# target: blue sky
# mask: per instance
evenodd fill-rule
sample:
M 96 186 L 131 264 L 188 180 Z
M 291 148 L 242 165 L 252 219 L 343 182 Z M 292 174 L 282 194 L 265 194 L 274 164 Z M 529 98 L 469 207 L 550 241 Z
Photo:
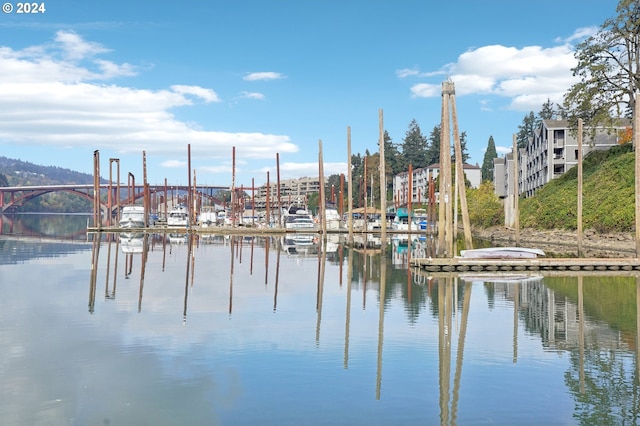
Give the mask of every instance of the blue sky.
M 352 154 L 376 151 L 379 132 L 378 111 L 383 109 L 385 127 L 394 142 L 400 144 L 414 118 L 426 137 L 441 120 L 441 83 L 450 77 L 455 84 L 459 129 L 466 132 L 471 163 L 481 164 L 489 136 L 493 136 L 500 154 L 511 147 L 513 136 L 526 113 L 539 111 L 547 98 L 558 103 L 572 82 L 573 46 L 615 14 L 616 0 L 539 0 L 533 3 L 513 0 L 358 0 L 348 1 L 326 0 L 130 1 L 91 2 L 76 0 L 44 1 L 45 13 L 17 14 L 18 2 L 9 2 L 14 11 L 0 14 L 0 155 L 43 165 L 52 165 L 92 173 L 94 150 L 100 150 L 102 176 L 108 176 L 109 158 L 119 158 L 124 182 L 129 171 L 141 182 L 144 150 L 149 184 L 186 184 L 188 180 L 188 145 L 198 184 L 225 186 L 232 182 L 232 148 L 236 148 L 236 185 L 264 184 L 269 170 L 272 183 L 276 177 L 276 152 L 279 156 L 281 178 L 318 175 L 318 143 L 321 139 L 326 176 L 347 171 L 347 127 L 351 129 Z

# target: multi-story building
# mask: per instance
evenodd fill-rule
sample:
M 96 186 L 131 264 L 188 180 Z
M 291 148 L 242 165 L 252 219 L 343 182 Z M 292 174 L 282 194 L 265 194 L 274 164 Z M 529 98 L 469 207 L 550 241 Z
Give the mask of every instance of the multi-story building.
M 320 182 L 318 177 L 303 177 L 296 179 L 288 179 L 280 181 L 280 197 L 284 207 L 288 207 L 288 203 L 298 201 L 296 200 L 306 201 L 308 195 L 320 192 Z M 266 183 L 256 189 L 255 198 L 255 204 L 256 208 L 262 209 L 266 208 L 267 190 L 267 185 Z M 269 197 L 271 206 L 275 206 L 278 200 L 278 185 L 276 180 L 269 183 Z
M 518 150 L 518 195 L 531 196 L 541 187 L 553 179 L 562 175 L 577 164 L 578 156 L 578 144 L 577 135 L 569 126 L 566 120 L 547 120 L 542 121 L 540 127 L 536 129 L 533 137 L 529 139 L 527 146 Z M 594 150 L 606 150 L 618 144 L 620 132 L 630 127 L 630 123 L 626 121 L 614 128 L 596 128 L 594 140 L 584 137 L 582 146 L 583 156 Z M 513 154 L 509 153 L 503 158 L 494 159 L 494 178 L 496 194 L 503 197 L 513 194 Z
M 412 195 L 411 199 L 412 203 L 425 203 L 427 199 L 429 191 L 429 178 L 430 176 L 435 180 L 439 174 L 440 164 L 434 164 L 424 168 L 419 168 L 412 170 L 413 177 L 412 184 Z M 393 176 L 393 199 L 395 204 L 400 206 L 407 205 L 409 200 L 408 190 L 409 184 L 408 171 Z M 470 183 L 472 188 L 477 188 L 481 182 L 481 168 L 477 165 L 464 164 L 463 169 L 466 178 Z M 435 188 L 436 192 L 439 188 Z

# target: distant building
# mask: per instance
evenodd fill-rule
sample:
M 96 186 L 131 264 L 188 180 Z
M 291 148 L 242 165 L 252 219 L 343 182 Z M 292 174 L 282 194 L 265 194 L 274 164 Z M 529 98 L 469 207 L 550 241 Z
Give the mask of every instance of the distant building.
M 543 120 L 539 128 L 535 130 L 533 138 L 530 138 L 526 147 L 518 149 L 518 183 L 517 193 L 526 197 L 530 197 L 542 186 L 565 173 L 577 164 L 578 154 L 578 143 L 577 138 L 569 127 L 567 120 Z M 506 197 L 514 193 L 513 162 L 513 152 L 503 157 L 494 159 L 494 181 L 496 194 L 501 197 Z M 584 157 L 590 152 L 596 150 L 607 150 L 619 144 L 619 132 L 631 126 L 626 120 L 623 124 L 612 129 L 597 128 L 594 141 L 584 136 L 582 148 Z
M 303 178 L 280 180 L 280 197 L 284 208 L 289 206 L 289 204 L 299 199 L 304 202 L 310 194 L 319 193 L 320 189 L 320 182 L 318 177 L 301 177 Z M 255 204 L 256 208 L 262 209 L 266 208 L 267 190 L 267 185 L 266 183 L 256 189 L 255 198 Z M 278 186 L 276 181 L 269 181 L 269 197 L 271 206 L 275 207 L 278 200 Z
M 412 196 L 411 198 L 412 204 L 426 202 L 428 195 L 429 175 L 435 180 L 439 174 L 440 165 L 436 163 L 427 167 L 412 170 L 413 177 L 412 184 Z M 393 176 L 393 200 L 396 205 L 407 205 L 409 199 L 408 190 L 409 184 L 408 171 Z M 477 165 L 463 164 L 463 170 L 466 178 L 470 183 L 472 188 L 478 188 L 481 182 L 481 168 Z M 438 191 L 437 186 L 434 190 Z

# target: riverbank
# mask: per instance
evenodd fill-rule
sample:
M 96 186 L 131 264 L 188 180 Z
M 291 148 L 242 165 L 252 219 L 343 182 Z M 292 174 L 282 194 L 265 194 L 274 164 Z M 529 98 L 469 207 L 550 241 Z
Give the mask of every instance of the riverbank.
M 582 257 L 619 258 L 636 257 L 635 233 L 612 233 L 602 234 L 592 230 L 584 230 L 582 242 L 583 252 Z M 576 231 L 558 230 L 546 230 L 520 229 L 519 234 L 519 245 L 539 248 L 545 251 L 549 256 L 578 256 L 577 247 L 577 235 Z M 474 238 L 483 239 L 493 245 L 507 246 L 516 245 L 515 230 L 510 228 L 500 227 L 494 227 L 485 229 L 473 229 Z

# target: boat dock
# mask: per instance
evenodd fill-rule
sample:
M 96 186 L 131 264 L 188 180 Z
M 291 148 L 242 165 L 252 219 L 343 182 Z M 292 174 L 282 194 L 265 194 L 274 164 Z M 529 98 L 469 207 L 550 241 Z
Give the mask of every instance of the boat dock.
M 410 266 L 429 272 L 479 272 L 520 271 L 538 271 L 542 272 L 549 271 L 605 271 L 640 271 L 640 258 L 545 258 L 523 259 L 484 259 L 455 257 L 453 258 L 410 258 Z

